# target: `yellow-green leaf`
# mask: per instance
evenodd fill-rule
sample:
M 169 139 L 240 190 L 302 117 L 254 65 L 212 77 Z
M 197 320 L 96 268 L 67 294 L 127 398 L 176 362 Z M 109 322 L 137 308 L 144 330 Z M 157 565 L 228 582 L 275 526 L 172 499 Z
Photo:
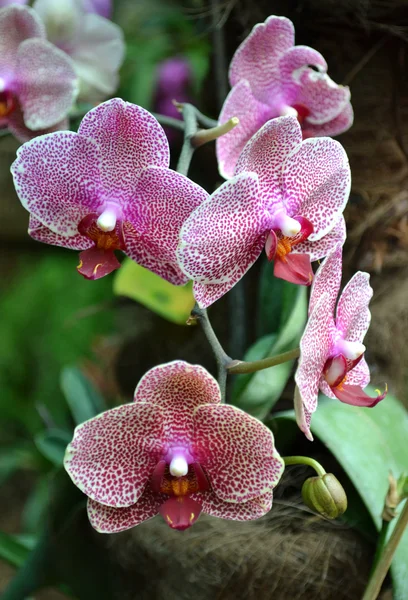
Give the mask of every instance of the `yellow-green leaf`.
M 176 286 L 171 284 L 152 272 L 140 266 L 130 259 L 126 259 L 122 264 L 114 279 L 114 284 L 113 289 L 115 294 L 128 297 L 142 304 L 165 319 L 178 324 L 185 324 L 195 303 L 192 291 L 192 281 L 184 286 Z

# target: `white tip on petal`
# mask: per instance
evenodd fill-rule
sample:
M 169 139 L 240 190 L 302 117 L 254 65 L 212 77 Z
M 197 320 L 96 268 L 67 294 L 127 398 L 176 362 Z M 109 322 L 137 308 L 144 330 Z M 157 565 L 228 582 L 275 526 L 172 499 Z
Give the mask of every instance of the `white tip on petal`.
M 355 360 L 361 356 L 365 352 L 366 348 L 365 345 L 359 342 L 352 342 L 344 340 L 340 340 L 336 345 L 337 350 L 346 358 L 351 360 Z
M 283 235 L 288 237 L 292 237 L 296 235 L 300 232 L 301 228 L 301 224 L 296 220 L 288 216 L 283 212 L 276 216 L 275 222 L 277 227 L 281 230 Z
M 183 456 L 175 456 L 171 461 L 169 469 L 171 475 L 177 477 L 181 477 L 187 475 L 188 471 L 188 464 L 186 460 Z
M 293 107 L 286 105 L 285 105 L 281 107 L 280 112 L 280 116 L 292 116 L 296 118 L 298 117 L 298 111 Z
M 107 232 L 113 231 L 115 229 L 117 217 L 115 212 L 111 209 L 107 209 L 100 215 L 97 221 L 97 225 L 102 231 Z

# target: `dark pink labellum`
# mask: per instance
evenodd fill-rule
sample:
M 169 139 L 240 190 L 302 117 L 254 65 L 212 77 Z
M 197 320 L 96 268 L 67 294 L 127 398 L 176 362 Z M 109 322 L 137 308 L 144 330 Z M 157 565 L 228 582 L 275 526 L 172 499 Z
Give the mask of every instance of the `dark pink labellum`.
M 166 470 L 167 464 L 165 460 L 162 460 L 157 463 L 150 480 L 152 490 L 158 494 L 161 490 L 164 475 Z
M 360 386 L 354 385 L 339 385 L 341 386 L 331 388 L 336 397 L 343 402 L 350 405 L 364 407 L 373 407 L 386 397 L 387 393 L 387 386 L 383 393 L 373 398 L 366 394 Z
M 94 280 L 104 277 L 120 267 L 120 264 L 112 250 L 98 249 L 96 246 L 80 253 L 79 258 L 80 258 L 80 262 L 77 268 L 78 272 L 87 279 Z
M 313 271 L 311 265 L 310 256 L 307 254 L 295 254 L 291 253 L 281 258 L 275 257 L 274 275 L 277 277 L 293 283 L 307 286 L 311 285 L 313 278 Z
M 302 105 L 298 104 L 294 104 L 293 107 L 297 112 L 297 118 L 300 124 L 302 125 L 304 121 L 310 114 L 310 110 L 306 107 Z
M 170 498 L 159 507 L 159 512 L 163 517 L 166 522 L 171 528 L 179 530 L 185 530 L 196 522 L 202 510 L 202 505 L 198 502 L 187 496 L 177 496 Z

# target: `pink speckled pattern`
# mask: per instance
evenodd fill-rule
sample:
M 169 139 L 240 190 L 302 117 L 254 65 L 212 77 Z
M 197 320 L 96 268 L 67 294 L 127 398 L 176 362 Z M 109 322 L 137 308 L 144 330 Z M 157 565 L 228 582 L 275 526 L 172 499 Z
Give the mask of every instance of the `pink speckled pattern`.
M 201 308 L 208 306 L 232 287 L 253 264 L 261 252 L 265 242 L 266 233 L 271 221 L 270 216 L 260 196 L 257 175 L 249 173 L 244 173 L 226 182 L 207 200 L 197 208 L 185 222 L 180 233 L 180 240 L 177 255 L 180 266 L 187 276 L 194 280 L 194 295 Z M 206 294 L 207 283 L 211 285 Z
M 243 150 L 250 128 L 255 135 L 255 123 L 259 128 L 263 116 L 264 121 L 298 111 L 300 121 L 306 137 L 322 135 L 335 135 L 344 131 L 351 126 L 353 118 L 350 102 L 350 92 L 347 87 L 339 86 L 328 77 L 326 61 L 322 55 L 313 49 L 306 46 L 294 46 L 294 28 L 290 20 L 283 17 L 270 16 L 263 24 L 257 24 L 249 35 L 238 48 L 232 60 L 229 73 L 232 90 L 225 102 L 220 115 L 221 122 L 232 116 L 238 117 L 243 124 L 242 132 L 239 124 L 233 131 L 221 137 L 217 144 L 217 157 L 221 175 L 229 177 L 233 176 L 240 146 Z
M 157 405 L 145 403 L 132 403 L 111 409 L 80 425 L 75 429 L 74 438 L 67 448 L 64 463 L 65 468 L 76 485 L 87 495 L 98 502 L 111 506 L 124 507 L 134 504 L 140 497 L 156 465 L 163 450 L 163 413 Z
M 351 184 L 351 174 L 348 159 L 345 151 L 339 143 L 331 138 L 324 137 L 308 139 L 303 142 L 287 156 L 283 168 L 283 193 L 288 214 L 292 215 L 299 214 L 311 221 L 314 227 L 314 231 L 309 238 L 310 242 L 320 239 L 331 230 L 340 218 L 348 200 Z
M 308 253 L 312 262 L 321 259 L 331 252 L 337 245 L 343 246 L 345 242 L 347 235 L 345 219 L 342 215 L 337 223 L 330 232 L 320 239 L 312 241 L 306 240 L 296 246 L 296 251 L 300 253 Z
M 286 161 L 292 152 L 300 152 L 303 145 L 300 125 L 295 117 L 280 117 L 266 123 L 251 139 L 246 145 L 242 152 L 236 166 L 236 174 L 240 174 L 248 171 L 257 173 L 260 185 L 260 194 L 268 208 L 271 212 L 275 208 L 282 208 L 283 194 L 283 177 Z M 290 214 L 299 214 L 298 210 Z M 308 168 L 313 169 L 310 163 Z M 298 187 L 302 185 L 301 180 Z M 297 169 L 302 168 L 297 165 Z
M 160 407 L 164 416 L 164 429 L 167 441 L 172 444 L 189 444 L 193 437 L 193 422 L 195 410 L 202 404 L 219 404 L 221 400 L 220 389 L 214 378 L 200 365 L 191 365 L 183 361 L 173 361 L 150 370 L 140 381 L 135 391 L 134 402 L 147 402 L 152 403 Z
M 235 85 L 244 79 L 249 82 L 255 96 L 264 103 L 269 103 L 271 98 L 280 94 L 281 88 L 279 68 L 279 60 L 285 53 L 293 47 L 295 34 L 293 23 L 288 19 L 284 17 L 271 16 L 263 23 L 255 25 L 250 34 L 237 49 L 230 64 L 229 77 L 231 86 Z
M 220 405 L 218 406 L 202 406 L 197 409 L 194 415 L 194 437 L 193 452 L 208 475 L 212 489 L 219 498 L 228 502 L 244 502 L 265 494 L 277 484 L 284 470 L 283 460 L 274 452 L 274 440 L 271 431 L 260 422 L 243 411 L 233 406 Z M 216 440 L 222 440 L 221 445 Z
M 167 168 L 152 166 L 143 170 L 137 183 L 137 196 L 138 202 L 129 205 L 129 220 L 133 223 L 137 223 L 137 229 L 142 239 L 142 244 L 136 236 L 127 236 L 126 227 L 124 233 L 127 249 L 127 253 L 132 259 L 148 268 L 177 286 L 187 283 L 188 278 L 174 263 L 174 255 L 178 244 L 180 229 L 193 210 L 205 201 L 210 196 L 205 190 L 186 177 Z
M 152 368 L 141 380 L 136 389 L 134 403 L 109 410 L 77 427 L 72 442 L 67 448 L 64 465 L 75 484 L 89 497 L 88 512 L 91 523 L 98 531 L 108 533 L 122 531 L 136 525 L 160 512 L 163 504 L 173 498 L 172 510 L 178 518 L 176 496 L 189 511 L 187 500 L 191 499 L 198 510 L 221 518 L 246 520 L 258 518 L 270 510 L 272 503 L 272 491 L 282 475 L 284 464 L 275 448 L 273 435 L 269 429 L 259 421 L 237 408 L 221 404 L 221 395 L 217 381 L 202 367 L 179 360 Z M 174 456 L 183 456 L 196 475 L 187 491 L 177 492 L 178 480 L 186 482 L 184 475 L 170 477 L 169 466 Z M 193 524 L 198 516 L 189 518 L 185 526 Z
M 361 272 L 356 273 L 345 287 L 337 303 L 342 277 L 342 251 L 340 243 L 331 252 L 321 264 L 315 276 L 311 292 L 309 308 L 309 319 L 300 343 L 300 358 L 295 377 L 303 406 L 301 408 L 298 397 L 296 413 L 299 426 L 307 436 L 310 431 L 310 419 L 306 425 L 306 416 L 316 411 L 319 388 L 326 396 L 359 406 L 373 406 L 385 397 L 386 392 L 375 398 L 368 397 L 362 390 L 370 381 L 369 369 L 364 356 L 353 366 L 353 361 L 347 361 L 347 369 L 344 373 L 344 379 L 332 387 L 327 383 L 324 373 L 327 361 L 341 353 L 338 344 L 344 342 L 362 342 L 370 323 L 370 312 L 368 306 L 373 293 L 369 283 L 369 274 Z M 333 317 L 337 301 L 336 319 Z M 342 361 L 347 358 L 342 354 Z
M 55 233 L 45 226 L 37 219 L 32 215 L 30 215 L 29 221 L 28 234 L 34 239 L 40 242 L 68 248 L 74 250 L 85 250 L 93 246 L 93 242 L 80 234 L 75 235 L 69 238 Z
M 115 211 L 117 223 L 123 234 L 124 244 L 109 250 L 111 262 L 116 260 L 113 254 L 119 247 L 140 264 L 176 285 L 185 284 L 188 279 L 178 265 L 175 254 L 179 239 L 179 232 L 183 221 L 209 196 L 202 188 L 185 177 L 169 169 L 169 146 L 163 130 L 154 117 L 144 109 L 118 99 L 113 99 L 95 108 L 85 116 L 77 133 L 59 132 L 39 137 L 20 148 L 12 168 L 16 190 L 23 205 L 50 233 L 36 226 L 34 238 L 67 247 L 89 248 L 87 232 L 81 230 L 84 241 L 78 243 L 78 226 L 84 218 L 91 214 L 99 216 L 107 209 Z M 99 250 L 105 250 L 103 232 L 96 226 L 91 238 Z M 95 265 L 89 264 L 87 270 L 92 274 Z M 93 253 L 93 260 L 97 260 L 98 253 Z
M 245 145 L 251 138 L 262 126 L 265 122 L 274 117 L 279 115 L 268 106 L 257 100 L 253 95 L 248 81 L 243 80 L 233 87 L 226 99 L 219 117 L 219 124 L 224 123 L 233 117 L 239 116 L 239 125 L 234 128 L 226 135 L 220 136 L 216 141 L 219 173 L 226 179 L 232 177 L 235 166 Z
M 180 267 L 188 277 L 194 281 L 193 289 L 196 300 L 201 307 L 207 307 L 231 289 L 257 259 L 270 231 L 280 233 L 282 216 L 310 221 L 314 229 L 307 240 L 298 245 L 293 241 L 294 253 L 309 256 L 311 260 L 320 259 L 340 242 L 344 243 L 346 231 L 342 213 L 348 198 L 350 187 L 350 169 L 345 151 L 339 143 L 329 138 L 321 138 L 302 141 L 301 128 L 296 118 L 288 116 L 270 120 L 247 143 L 237 163 L 235 177 L 226 182 L 206 201 L 193 211 L 182 227 L 177 255 Z M 289 280 L 288 257 L 279 270 L 280 276 Z M 305 284 L 310 283 L 310 278 L 304 278 Z M 299 261 L 306 261 L 303 255 Z
M 54 232 L 67 238 L 78 235 L 78 224 L 88 214 L 101 210 L 103 199 L 103 191 L 100 172 L 101 166 L 100 154 L 95 142 L 73 132 L 54 133 L 38 137 L 20 147 L 17 152 L 17 158 L 11 168 L 17 193 L 23 206 L 39 221 Z
M 12 5 L 0 10 L 0 76 L 2 91 L 12 95 L 14 103 L 14 109 L 2 119 L 2 125 L 10 125 L 10 130 L 19 140 L 24 141 L 35 136 L 37 132 L 53 129 L 66 118 L 78 92 L 77 80 L 71 60 L 62 52 L 45 40 L 45 32 L 44 25 L 32 9 L 24 6 Z
M 358 271 L 351 279 L 345 287 L 341 295 L 337 306 L 336 317 L 336 325 L 338 329 L 343 335 L 346 340 L 359 342 L 362 341 L 369 327 L 371 319 L 370 311 L 368 307 L 373 294 L 373 291 L 369 283 L 370 277 L 368 273 Z
M 132 528 L 157 515 L 160 507 L 167 497 L 153 492 L 148 484 L 144 491 L 136 503 L 127 507 L 113 507 L 101 504 L 90 498 L 88 500 L 87 512 L 91 525 L 100 533 L 117 533 Z

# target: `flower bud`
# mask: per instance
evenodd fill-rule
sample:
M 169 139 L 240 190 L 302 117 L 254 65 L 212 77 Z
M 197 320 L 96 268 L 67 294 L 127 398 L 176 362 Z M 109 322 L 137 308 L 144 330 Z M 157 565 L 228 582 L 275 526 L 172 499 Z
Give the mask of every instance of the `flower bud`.
M 330 519 L 334 519 L 343 514 L 347 508 L 347 498 L 344 490 L 341 484 L 333 474 L 327 473 L 322 476 L 311 477 L 305 481 L 302 487 L 302 497 L 305 504 L 311 509 L 317 512 L 323 516 Z

